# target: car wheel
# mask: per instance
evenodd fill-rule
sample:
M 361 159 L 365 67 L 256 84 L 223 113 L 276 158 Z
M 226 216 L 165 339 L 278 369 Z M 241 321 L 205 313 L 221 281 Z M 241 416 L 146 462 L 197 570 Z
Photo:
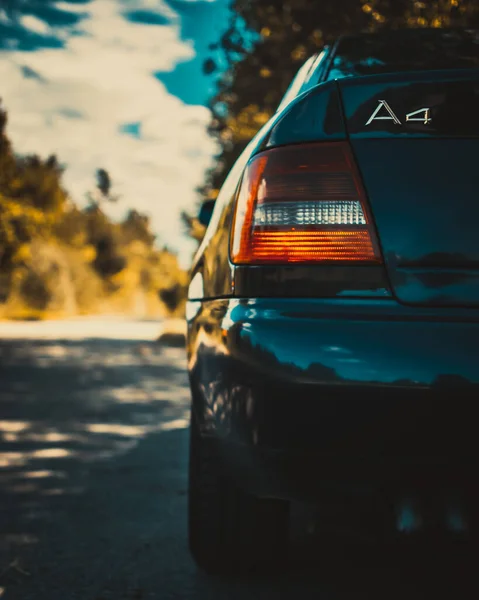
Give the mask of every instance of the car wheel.
M 211 574 L 236 573 L 247 571 L 256 568 L 267 568 L 282 562 L 285 558 L 287 553 L 289 526 L 289 503 L 285 501 L 255 498 L 241 491 L 224 475 L 213 439 L 201 436 L 196 420 L 192 414 L 190 433 L 189 490 L 188 522 L 190 551 L 198 566 Z

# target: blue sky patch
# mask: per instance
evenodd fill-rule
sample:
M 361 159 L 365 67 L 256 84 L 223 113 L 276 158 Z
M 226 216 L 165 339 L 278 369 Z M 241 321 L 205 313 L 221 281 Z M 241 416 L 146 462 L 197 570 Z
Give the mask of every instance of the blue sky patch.
M 15 49 L 25 51 L 34 51 L 45 48 L 60 48 L 64 47 L 64 42 L 60 39 L 52 35 L 44 35 L 30 31 L 15 23 L 8 24 L 0 23 L 0 49 Z
M 207 105 L 210 98 L 214 95 L 216 88 L 216 79 L 214 75 L 205 75 L 202 70 L 204 61 L 213 55 L 208 45 L 218 42 L 223 32 L 227 29 L 230 12 L 228 0 L 217 0 L 213 2 L 202 1 L 192 2 L 181 0 L 167 0 L 168 5 L 179 14 L 181 19 L 180 32 L 181 39 L 192 43 L 196 55 L 191 60 L 178 64 L 172 72 L 156 72 L 155 76 L 164 84 L 169 92 L 177 96 L 186 104 L 197 105 Z
M 22 14 L 27 15 L 32 15 L 42 20 L 49 25 L 53 27 L 71 27 L 75 25 L 83 19 L 84 15 L 67 11 L 59 8 L 53 5 L 32 3 L 23 6 Z
M 156 26 L 161 26 L 168 25 L 170 22 L 168 18 L 156 12 L 144 10 L 134 10 L 123 13 L 126 19 L 133 23 L 137 23 Z
M 120 132 L 126 135 L 128 135 L 137 139 L 141 138 L 141 122 L 130 122 L 132 123 L 127 123 L 123 124 L 120 128 Z
M 77 110 L 70 108 L 64 108 L 59 111 L 60 115 L 66 118 L 71 119 L 81 119 L 84 117 L 83 113 Z
M 23 75 L 26 79 L 35 79 L 39 81 L 45 81 L 43 77 L 36 71 L 28 66 L 25 65 L 21 67 L 21 71 Z
M 48 0 L 37 2 L 31 0 L 26 2 L 12 3 L 3 10 L 9 17 L 0 21 L 0 50 L 10 50 L 14 49 L 33 52 L 37 50 L 52 48 L 62 48 L 66 45 L 63 40 L 53 34 L 45 34 L 33 31 L 22 25 L 21 17 L 35 17 L 50 27 L 61 28 L 71 28 L 78 24 L 87 15 L 76 12 L 71 12 L 64 8 L 60 9 L 52 2 Z M 90 0 L 65 0 L 64 6 L 68 3 L 75 5 L 87 5 Z

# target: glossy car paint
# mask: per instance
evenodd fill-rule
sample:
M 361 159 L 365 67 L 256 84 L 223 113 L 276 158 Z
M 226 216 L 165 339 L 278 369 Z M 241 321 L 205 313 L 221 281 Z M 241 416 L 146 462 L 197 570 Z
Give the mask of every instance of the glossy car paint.
M 477 439 L 474 415 L 477 409 L 479 319 L 476 311 L 405 308 L 392 299 L 222 299 L 189 303 L 189 369 L 196 411 L 204 434 L 221 439 L 223 452 L 236 467 L 230 473 L 243 478 L 243 484 L 258 494 L 300 497 L 311 487 L 324 484 L 328 473 L 330 482 L 360 478 L 364 484 L 388 480 L 415 480 L 422 471 L 423 481 L 442 469 L 470 475 L 477 461 Z M 315 465 L 315 473 L 324 475 L 321 481 L 296 481 L 308 461 Z
M 225 181 L 218 197 L 212 219 L 204 239 L 195 259 L 192 275 L 202 274 L 204 298 L 212 298 L 233 295 L 245 295 L 241 289 L 241 279 L 244 275 L 244 270 L 240 271 L 239 290 L 235 281 L 235 269 L 229 258 L 229 232 L 233 217 L 236 193 L 245 167 L 250 158 L 260 152 L 279 145 L 304 142 L 309 143 L 320 141 L 338 141 L 347 139 L 339 99 L 339 91 L 336 82 L 331 82 L 315 87 L 299 96 L 281 111 L 277 113 L 260 131 L 251 142 L 240 157 Z M 308 269 L 302 278 L 305 284 L 315 276 L 315 271 Z M 280 267 L 276 270 L 280 277 L 284 270 Z
M 346 126 L 370 201 L 393 291 L 400 301 L 411 304 L 479 306 L 479 249 L 476 224 L 479 218 L 477 157 L 479 153 L 479 70 L 472 69 L 458 72 L 441 71 L 408 75 L 387 75 L 344 80 L 339 82 L 345 113 Z M 377 120 L 365 126 L 380 100 L 385 100 L 401 121 L 400 126 L 392 120 Z M 406 121 L 406 113 L 428 107 L 430 122 Z
M 345 481 L 377 482 L 399 477 L 415 479 L 447 468 L 454 474 L 477 466 L 478 444 L 474 421 L 479 388 L 479 316 L 477 312 L 476 257 L 479 247 L 474 231 L 477 209 L 471 189 L 477 189 L 477 172 L 473 168 L 478 131 L 470 131 L 466 139 L 446 128 L 420 130 L 415 122 L 398 132 L 389 121 L 377 121 L 372 129 L 364 128 L 379 99 L 388 98 L 391 106 L 410 111 L 422 108 L 422 99 L 416 87 L 430 84 L 445 93 L 434 92 L 434 114 L 449 113 L 448 81 L 464 82 L 466 94 L 475 89 L 477 73 L 456 75 L 403 73 L 320 84 L 303 94 L 274 116 L 244 151 L 221 190 L 209 228 L 194 262 L 188 305 L 188 363 L 195 411 L 204 435 L 215 436 L 221 446 L 229 471 L 243 486 L 261 495 L 292 498 L 313 492 L 310 488 Z M 375 267 L 330 266 L 272 267 L 234 266 L 229 259 L 229 241 L 236 191 L 249 158 L 278 145 L 350 139 L 364 181 L 386 265 Z M 422 180 L 422 193 L 415 191 Z M 444 166 L 447 155 L 451 169 Z

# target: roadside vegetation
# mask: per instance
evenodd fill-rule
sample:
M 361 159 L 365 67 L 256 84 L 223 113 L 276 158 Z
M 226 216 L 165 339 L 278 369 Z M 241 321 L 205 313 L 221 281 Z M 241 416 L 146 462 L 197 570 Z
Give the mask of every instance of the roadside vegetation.
M 121 223 L 113 222 L 103 211 L 105 203 L 116 201 L 109 174 L 101 167 L 96 174 L 96 187 L 88 196 L 87 205 L 81 208 L 74 203 L 62 183 L 63 167 L 56 157 L 18 156 L 8 137 L 7 112 L 0 106 L 0 318 L 30 319 L 100 313 L 119 313 L 140 316 L 177 316 L 183 313 L 187 274 L 178 265 L 177 257 L 166 248 L 158 247 L 147 216 L 131 209 Z

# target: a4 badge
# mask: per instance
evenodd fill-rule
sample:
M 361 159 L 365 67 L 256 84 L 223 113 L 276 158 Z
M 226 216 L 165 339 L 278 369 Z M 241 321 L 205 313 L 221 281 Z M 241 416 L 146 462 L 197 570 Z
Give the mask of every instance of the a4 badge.
M 402 123 L 389 104 L 386 100 L 380 100 L 377 107 L 365 125 L 367 126 L 376 121 L 392 121 L 397 125 L 402 125 Z M 409 113 L 405 115 L 405 122 L 421 122 L 426 125 L 431 123 L 430 108 L 425 107 Z

